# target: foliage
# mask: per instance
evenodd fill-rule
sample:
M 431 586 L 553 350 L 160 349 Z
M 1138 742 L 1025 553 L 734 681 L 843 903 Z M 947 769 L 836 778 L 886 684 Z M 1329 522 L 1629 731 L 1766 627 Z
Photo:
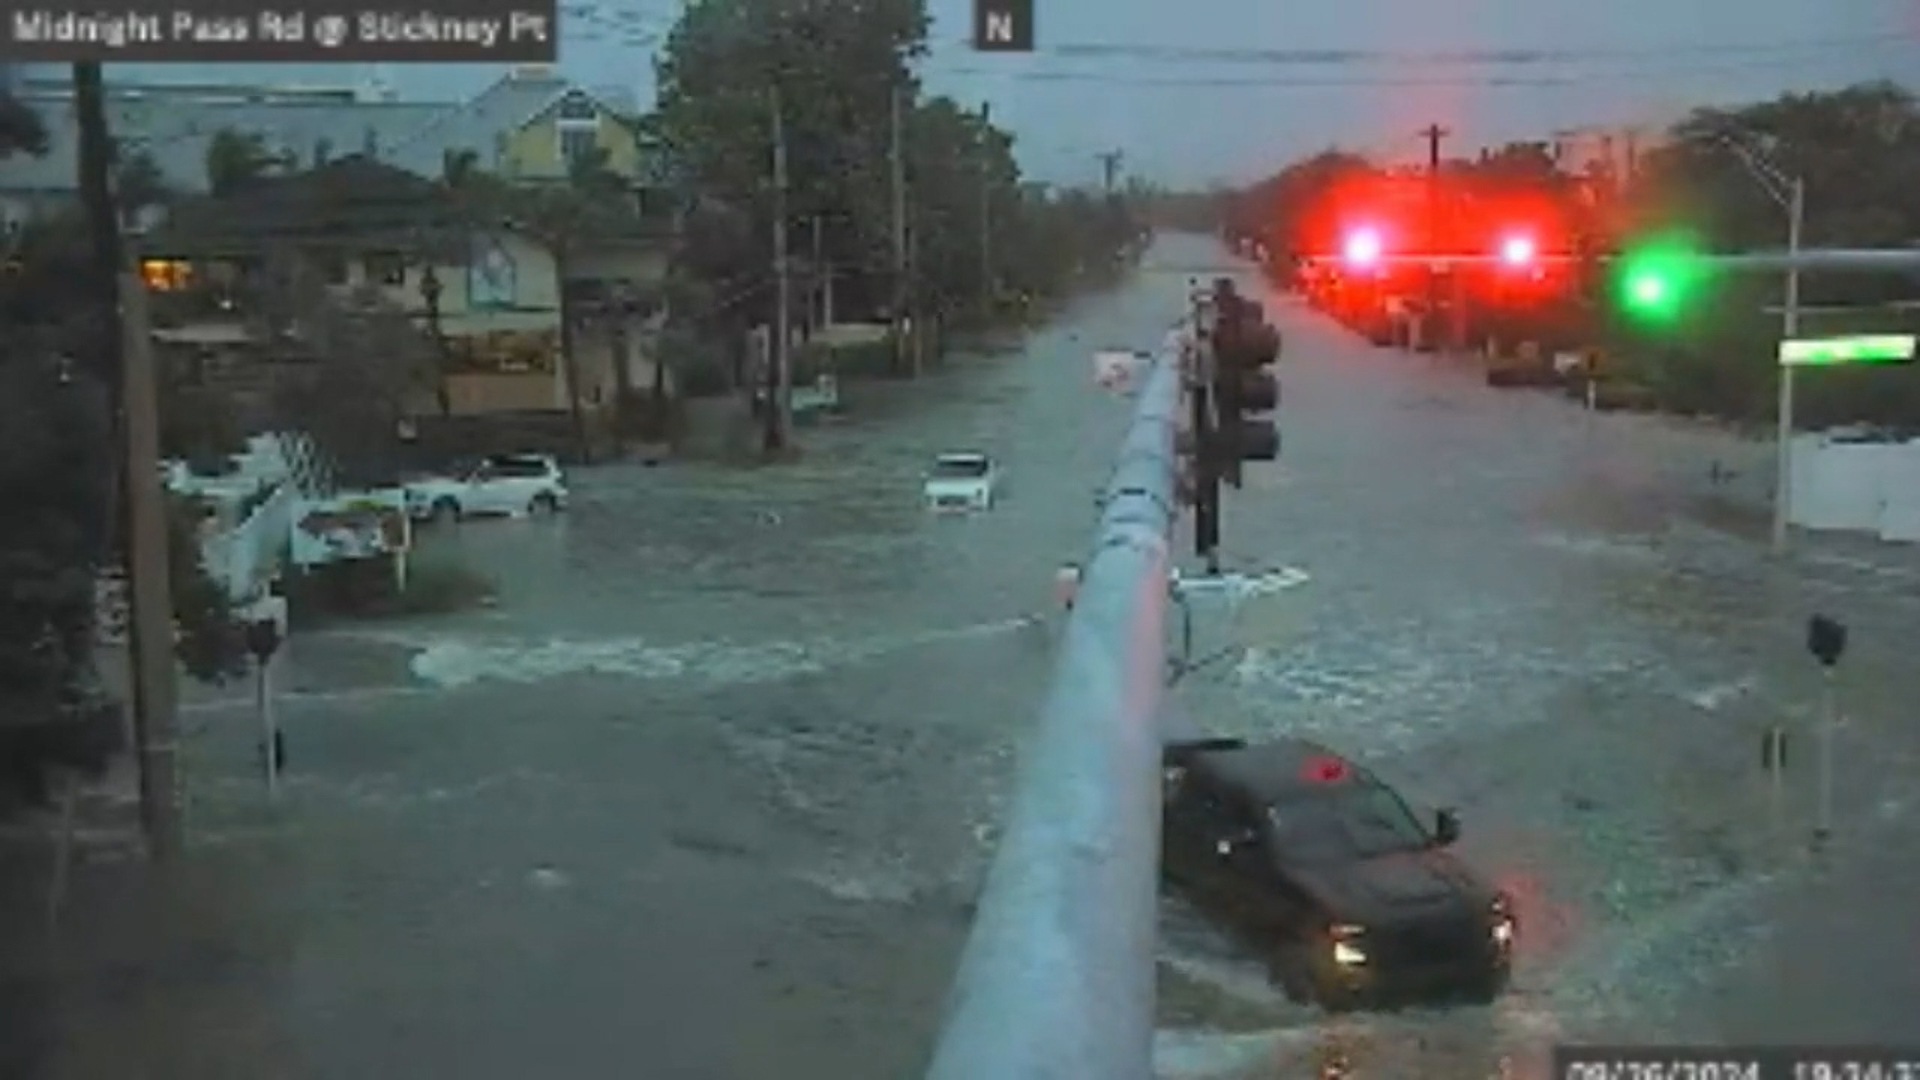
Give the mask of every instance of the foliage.
M 17 153 L 36 157 L 45 153 L 48 146 L 48 135 L 39 115 L 29 106 L 5 92 L 0 92 L 0 160 Z
M 1241 192 L 1231 203 L 1227 216 L 1226 230 L 1232 235 L 1260 240 L 1275 252 L 1292 252 L 1299 248 L 1294 235 L 1303 226 L 1310 206 L 1334 186 L 1354 177 L 1375 173 L 1375 165 L 1362 156 L 1332 146 L 1283 170 Z
M 205 152 L 204 168 L 209 191 L 216 197 L 229 194 L 266 175 L 284 162 L 269 149 L 264 135 L 224 128 L 212 135 Z
M 140 150 L 122 154 L 116 145 L 116 159 L 112 181 L 113 189 L 121 212 L 123 225 L 137 225 L 146 210 L 164 203 L 172 191 L 156 159 L 148 151 Z
M 51 760 L 94 767 L 117 746 L 118 710 L 99 707 L 94 654 L 98 562 L 110 549 L 108 491 L 115 443 L 106 381 L 95 354 L 115 355 L 106 347 L 113 320 L 102 318 L 88 254 L 86 224 L 79 216 L 65 213 L 31 221 L 15 238 L 0 288 L 0 487 L 10 512 L 0 522 L 0 728 L 11 726 L 32 736 L 9 740 L 6 751 L 16 757 L 7 780 L 39 788 L 41 762 Z M 194 676 L 217 677 L 225 662 L 219 640 L 229 621 L 223 597 L 195 590 L 197 546 L 175 542 L 188 561 L 173 568 L 180 655 Z M 33 114 L 0 95 L 0 155 L 44 150 L 44 136 L 23 121 Z M 130 202 L 140 194 L 137 157 L 122 162 L 121 197 Z
M 0 689 L 0 714 L 11 719 L 42 715 L 88 677 L 92 669 L 93 553 L 100 550 L 105 527 L 103 490 L 108 430 L 105 388 L 54 355 L 35 348 L 46 339 L 15 326 L 0 331 L 0 434 L 6 449 L 0 456 L 0 485 L 10 510 L 0 521 Z
M 945 97 L 922 98 L 912 66 L 925 52 L 929 21 L 924 0 L 867 0 L 830 4 L 809 0 L 696 0 L 682 11 L 658 62 L 659 110 L 646 124 L 648 144 L 671 158 L 671 172 L 705 204 L 721 207 L 699 230 L 688 229 L 675 262 L 678 275 L 710 282 L 714 294 L 731 293 L 742 281 L 760 284 L 720 318 L 699 314 L 722 326 L 770 319 L 774 300 L 767 282 L 776 209 L 772 181 L 775 101 L 787 150 L 786 225 L 794 255 L 811 258 L 810 222 L 822 222 L 822 255 L 835 269 L 837 306 L 846 318 L 888 318 L 896 304 L 892 129 L 896 99 L 900 106 L 912 254 L 922 311 L 948 318 L 1012 307 L 1004 301 L 1023 292 L 1055 293 L 1081 284 L 1133 248 L 1140 231 L 1098 200 L 1060 199 L 1021 184 L 1011 136 L 982 114 Z M 1061 250 L 1032 243 L 1034 231 L 1079 246 Z
M 159 435 L 161 456 L 167 459 L 183 461 L 199 470 L 204 463 L 225 463 L 230 455 L 238 453 L 245 448 L 245 434 L 230 394 L 218 388 L 186 385 L 175 379 L 162 379 L 159 391 Z
M 247 673 L 249 662 L 244 637 L 224 588 L 207 573 L 201 559 L 200 524 L 210 509 L 197 500 L 174 496 L 167 500 L 169 584 L 177 628 L 175 654 L 185 671 L 194 678 L 209 683 L 224 683 Z
M 30 795 L 40 794 L 38 761 L 49 755 L 64 759 L 65 738 L 33 738 L 29 747 L 10 736 L 53 720 L 78 719 L 71 706 L 88 696 L 93 682 L 94 559 L 104 545 L 107 526 L 104 491 L 110 430 L 107 388 L 79 358 L 98 335 L 89 329 L 91 298 L 78 288 L 86 258 L 81 237 L 67 220 L 32 223 L 13 238 L 0 279 L 0 493 L 9 507 L 0 525 L 0 730 L 9 731 L 4 752 L 14 760 L 4 781 L 24 783 Z M 0 158 L 46 151 L 46 134 L 32 110 L 0 94 Z
M 431 390 L 440 357 L 434 345 L 408 315 L 371 290 L 337 301 L 324 295 L 317 285 L 282 283 L 303 324 L 310 328 L 321 359 L 299 378 L 290 373 L 274 383 L 272 407 L 281 430 L 304 430 L 325 454 L 334 471 L 333 481 L 349 489 L 390 483 L 398 469 L 397 433 L 415 398 Z
M 1911 178 L 1920 168 L 1920 106 L 1909 91 L 1889 83 L 1867 83 L 1832 92 L 1791 94 L 1738 108 L 1697 110 L 1674 127 L 1669 144 L 1651 154 L 1627 197 L 1629 217 L 1636 230 L 1683 228 L 1706 250 L 1734 251 L 1782 248 L 1788 231 L 1782 182 L 1800 176 L 1806 189 L 1803 240 L 1807 246 L 1902 247 L 1920 237 L 1920 205 L 1911 196 Z M 1612 327 L 1611 343 L 1619 352 L 1653 353 L 1649 374 L 1671 407 L 1751 422 L 1771 418 L 1778 375 L 1773 356 L 1781 331 L 1780 315 L 1762 310 L 1782 303 L 1782 278 L 1744 276 L 1717 282 L 1681 323 L 1653 340 L 1644 330 Z M 1863 421 L 1899 426 L 1920 424 L 1920 371 L 1911 366 L 1822 372 L 1803 380 L 1795 419 L 1810 428 Z M 1801 333 L 1915 332 L 1916 316 L 1881 306 L 1920 294 L 1920 275 L 1803 275 L 1801 300 L 1814 310 L 1803 316 Z M 1832 314 L 1817 310 L 1826 307 L 1851 309 Z

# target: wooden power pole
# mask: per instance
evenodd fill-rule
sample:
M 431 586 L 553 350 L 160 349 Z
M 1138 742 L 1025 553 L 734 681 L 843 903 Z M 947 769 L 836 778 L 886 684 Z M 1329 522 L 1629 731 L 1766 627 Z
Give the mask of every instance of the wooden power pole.
M 84 62 L 73 65 L 74 97 L 79 142 L 76 178 L 91 233 L 92 272 L 102 323 L 96 340 L 100 355 L 97 369 L 111 389 L 112 421 L 122 460 L 108 472 L 109 558 L 125 561 L 131 608 L 128 630 L 129 691 L 138 775 L 141 819 L 149 853 L 158 862 L 177 854 L 182 843 L 176 773 L 177 748 L 174 653 L 174 623 L 170 593 L 166 511 L 158 464 L 158 406 L 144 283 L 127 267 L 118 206 L 112 186 L 113 151 L 106 113 L 103 74 L 99 62 Z
M 786 138 L 781 98 L 777 87 L 770 91 L 774 202 L 773 223 L 774 269 L 776 280 L 776 300 L 769 357 L 768 399 L 766 405 L 765 449 L 770 453 L 787 449 L 791 430 L 791 331 L 790 324 L 791 286 L 787 208 L 788 183 Z
M 912 292 L 909 269 L 906 175 L 906 152 L 904 142 L 904 87 L 896 83 L 891 89 L 890 110 L 890 157 L 894 268 L 893 311 L 896 363 L 904 366 L 898 353 L 913 346 L 906 340 L 909 332 L 917 333 L 908 316 Z M 918 351 L 914 350 L 915 374 L 918 375 Z
M 980 287 L 983 312 L 991 313 L 993 309 L 995 280 L 993 261 L 992 230 L 992 197 L 993 177 L 991 172 L 992 158 L 991 149 L 992 133 L 990 104 L 982 102 L 980 115 L 982 128 L 981 153 L 979 168 Z

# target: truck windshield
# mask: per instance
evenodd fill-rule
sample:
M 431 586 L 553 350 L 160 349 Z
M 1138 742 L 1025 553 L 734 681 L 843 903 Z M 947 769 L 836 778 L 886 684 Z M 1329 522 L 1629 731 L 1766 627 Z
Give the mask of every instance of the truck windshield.
M 1275 803 L 1267 810 L 1276 845 L 1286 856 L 1305 862 L 1342 862 L 1424 849 L 1430 845 L 1430 836 L 1396 793 L 1384 786 L 1358 785 L 1341 788 L 1337 793 L 1321 794 Z
M 977 479 L 985 476 L 988 470 L 988 462 L 983 458 L 956 458 L 937 459 L 930 474 L 937 479 Z

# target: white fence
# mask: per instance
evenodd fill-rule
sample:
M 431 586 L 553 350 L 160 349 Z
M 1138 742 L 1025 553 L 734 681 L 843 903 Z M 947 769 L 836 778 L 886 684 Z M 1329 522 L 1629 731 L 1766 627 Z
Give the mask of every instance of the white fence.
M 308 437 L 298 433 L 268 433 L 251 436 L 245 451 L 232 457 L 230 471 L 218 476 L 194 475 L 182 462 L 167 462 L 164 480 L 170 491 L 202 499 L 213 511 L 200 537 L 202 565 L 236 604 L 254 601 L 286 558 L 302 491 L 324 490 L 327 480 Z
M 202 564 L 213 578 L 224 586 L 229 598 L 238 604 L 255 599 L 279 568 L 286 556 L 297 497 L 291 485 L 283 481 L 274 487 L 271 495 L 254 507 L 246 519 L 230 528 L 212 530 L 202 538 Z
M 1888 541 L 1920 542 L 1920 440 L 1902 443 L 1854 441 L 1830 435 L 1812 434 L 1796 436 L 1792 452 L 1792 523 L 1807 529 L 1868 532 Z

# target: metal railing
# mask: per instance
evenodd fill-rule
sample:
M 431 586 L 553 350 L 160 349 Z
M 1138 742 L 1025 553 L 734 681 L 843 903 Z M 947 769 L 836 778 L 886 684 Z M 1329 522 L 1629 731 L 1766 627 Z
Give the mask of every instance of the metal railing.
M 1159 356 L 1142 382 L 1135 415 L 1103 497 L 1099 526 L 1068 620 L 1054 676 L 1035 735 L 1022 757 L 1017 790 L 959 968 L 928 1077 L 934 1080 L 1148 1080 L 1152 1077 L 1161 745 L 1160 709 L 1167 663 L 1170 539 L 1178 515 L 1176 431 L 1182 398 L 1182 358 L 1171 350 Z

